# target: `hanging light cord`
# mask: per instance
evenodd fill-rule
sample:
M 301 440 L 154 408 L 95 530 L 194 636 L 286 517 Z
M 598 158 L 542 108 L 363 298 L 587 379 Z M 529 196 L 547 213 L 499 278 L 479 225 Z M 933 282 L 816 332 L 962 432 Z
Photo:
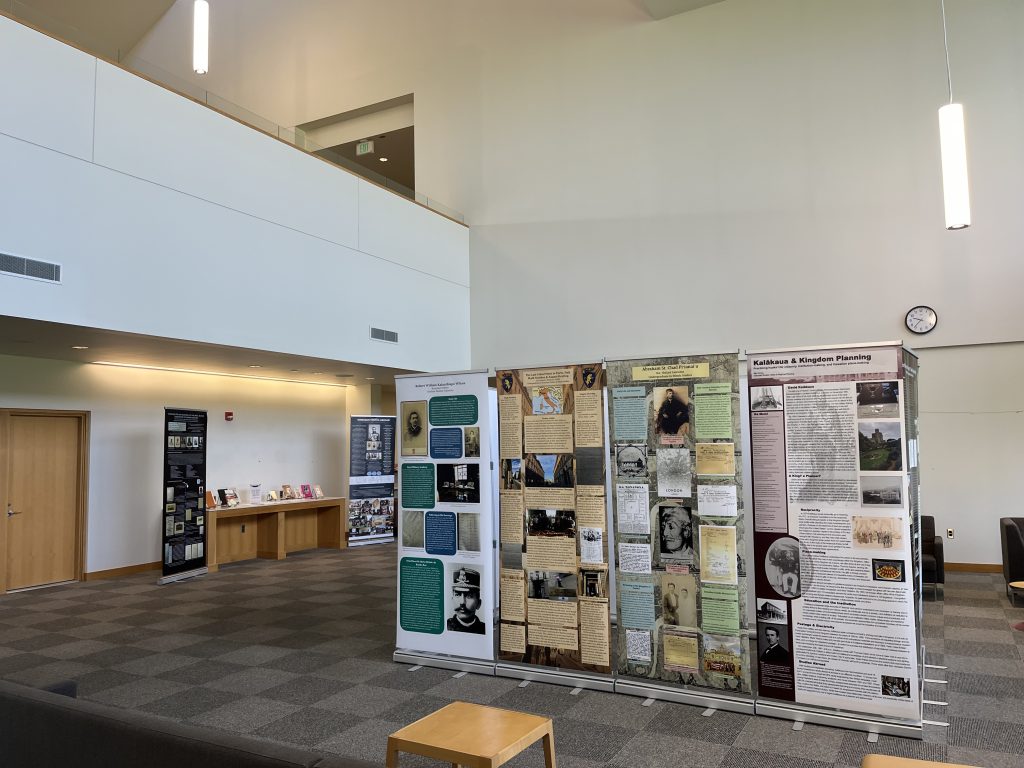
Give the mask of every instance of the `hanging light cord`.
M 945 7 L 944 0 L 940 0 L 943 26 L 943 34 L 945 55 L 947 76 L 947 81 L 949 96 L 949 104 L 953 103 L 952 89 L 950 67 L 947 29 Z

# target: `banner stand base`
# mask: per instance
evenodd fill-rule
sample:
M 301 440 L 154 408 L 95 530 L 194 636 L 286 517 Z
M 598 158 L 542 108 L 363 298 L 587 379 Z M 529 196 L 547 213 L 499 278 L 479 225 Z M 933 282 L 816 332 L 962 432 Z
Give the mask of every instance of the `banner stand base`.
M 539 682 L 589 690 L 614 692 L 614 680 L 610 677 L 596 677 L 581 673 L 551 668 L 514 665 L 498 663 L 495 668 L 496 676 L 535 682 Z
M 162 585 L 205 575 L 208 573 L 208 568 L 205 566 L 189 571 L 169 576 L 165 576 L 158 579 L 157 584 Z
M 389 534 L 384 536 L 353 539 L 348 539 L 347 544 L 348 547 L 354 547 L 378 544 L 385 544 L 394 543 L 396 540 L 395 535 Z
M 752 715 L 756 712 L 754 699 L 746 699 L 719 693 L 711 689 L 704 691 L 687 688 L 676 688 L 650 683 L 619 678 L 615 683 L 614 689 L 616 693 L 698 706 L 717 710 Z
M 758 700 L 755 706 L 756 715 L 814 724 L 823 725 L 865 732 L 871 734 L 882 734 L 924 740 L 923 724 L 910 721 L 892 720 L 884 718 L 873 719 L 865 715 L 847 714 L 802 707 L 784 702 L 770 702 Z
M 495 676 L 495 663 L 483 660 L 469 659 L 459 657 L 434 655 L 420 652 L 396 649 L 393 654 L 393 662 L 436 668 L 453 670 L 489 676 Z

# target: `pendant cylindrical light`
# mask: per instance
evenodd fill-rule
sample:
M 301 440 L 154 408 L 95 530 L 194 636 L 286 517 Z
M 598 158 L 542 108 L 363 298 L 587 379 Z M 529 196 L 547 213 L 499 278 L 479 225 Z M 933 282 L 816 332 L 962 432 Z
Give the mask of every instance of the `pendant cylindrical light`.
M 202 75 L 208 73 L 209 24 L 209 5 L 207 0 L 195 0 L 194 9 L 193 68 L 196 74 Z
M 946 227 L 950 230 L 967 228 L 971 222 L 963 106 L 958 103 L 951 103 L 939 108 L 940 142 Z

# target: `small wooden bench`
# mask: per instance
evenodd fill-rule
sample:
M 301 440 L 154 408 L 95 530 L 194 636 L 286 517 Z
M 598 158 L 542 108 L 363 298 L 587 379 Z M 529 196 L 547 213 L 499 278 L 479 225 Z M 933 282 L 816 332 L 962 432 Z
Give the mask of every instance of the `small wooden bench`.
M 962 764 L 955 764 L 926 760 L 922 760 L 873 754 L 865 756 L 862 760 L 861 768 L 976 768 Z

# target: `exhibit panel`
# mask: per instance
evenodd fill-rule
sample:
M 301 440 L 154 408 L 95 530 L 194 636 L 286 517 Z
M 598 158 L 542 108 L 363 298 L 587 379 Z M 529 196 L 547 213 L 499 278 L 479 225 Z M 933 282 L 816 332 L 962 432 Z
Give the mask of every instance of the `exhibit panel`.
M 163 438 L 164 460 L 162 547 L 162 582 L 184 578 L 205 571 L 206 561 L 206 466 L 207 444 L 207 411 L 165 407 Z
M 498 392 L 500 544 L 500 594 L 501 600 L 499 660 L 520 668 L 503 672 L 521 676 L 523 667 L 548 668 L 575 675 L 604 676 L 611 674 L 609 575 L 605 460 L 604 371 L 601 362 L 540 368 L 496 371 Z
M 399 474 L 397 644 L 395 659 L 427 664 L 444 661 L 435 657 L 433 662 L 400 654 L 405 651 L 491 661 L 494 657 L 495 579 L 490 397 L 486 371 L 396 376 L 396 395 L 400 426 L 398 433 Z
M 871 726 L 843 723 L 849 727 L 879 728 L 879 723 L 890 723 L 889 732 L 921 736 L 920 607 L 915 593 L 917 566 L 912 537 L 917 528 L 917 488 L 907 471 L 917 463 L 916 416 L 907 397 L 905 369 L 913 359 L 898 342 L 840 347 L 748 353 L 749 408 L 754 513 L 757 633 L 759 664 L 758 712 L 788 717 L 786 707 L 772 706 L 772 699 L 840 717 L 845 712 Z
M 738 353 L 607 361 L 613 479 L 618 625 L 616 689 L 655 697 L 707 699 L 707 694 L 738 694 L 737 709 L 752 711 L 747 611 L 746 524 L 744 513 Z M 683 690 L 707 689 L 690 698 Z
M 352 416 L 350 420 L 350 458 L 348 512 L 348 543 L 353 546 L 392 541 L 395 535 L 395 416 Z

